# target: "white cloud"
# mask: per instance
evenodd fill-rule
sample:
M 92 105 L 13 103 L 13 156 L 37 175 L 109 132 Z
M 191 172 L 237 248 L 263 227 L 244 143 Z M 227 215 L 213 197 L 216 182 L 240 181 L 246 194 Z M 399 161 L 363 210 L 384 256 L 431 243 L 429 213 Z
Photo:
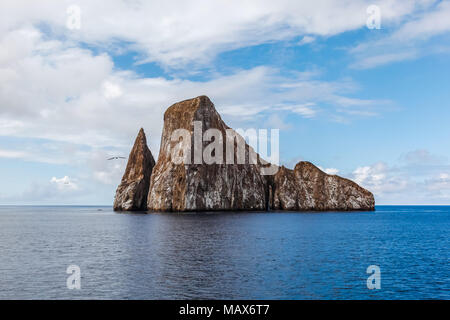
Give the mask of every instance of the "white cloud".
M 396 168 L 391 168 L 386 164 L 382 162 L 379 162 L 370 166 L 359 167 L 354 170 L 352 177 L 356 183 L 360 184 L 368 189 L 377 195 L 382 196 L 388 193 L 397 193 L 406 190 L 410 183 L 409 176 L 397 171 Z
M 246 1 L 232 0 L 152 1 L 131 0 L 127 1 L 113 0 L 94 1 L 78 0 L 74 4 L 73 0 L 28 2 L 13 0 L 3 0 L 0 5 L 0 34 L 7 31 L 13 26 L 45 23 L 52 32 L 71 41 L 88 43 L 93 45 L 114 48 L 117 41 L 126 41 L 130 47 L 142 53 L 142 61 L 156 61 L 166 66 L 178 66 L 188 63 L 202 63 L 212 60 L 217 53 L 241 47 L 302 36 L 331 36 L 347 31 L 365 27 L 367 16 L 366 9 L 372 2 L 367 0 L 337 1 L 332 0 L 304 1 L 281 0 L 277 1 L 268 0 Z M 392 23 L 413 12 L 422 1 L 407 0 L 403 1 L 381 0 L 376 3 L 382 8 L 383 23 Z M 68 18 L 67 7 L 76 4 L 81 9 L 81 26 L 80 30 L 65 28 Z
M 384 53 L 376 55 L 370 55 L 366 57 L 361 57 L 359 60 L 352 64 L 352 67 L 356 68 L 367 69 L 395 62 L 403 61 L 408 60 L 412 60 L 418 57 L 418 53 L 413 50 L 408 51 L 388 53 Z
M 123 93 L 121 87 L 115 84 L 108 81 L 105 81 L 103 84 L 103 93 L 106 99 L 112 99 L 120 97 Z
M 0 39 L 0 51 L 17 50 L 25 46 L 29 50 L 16 57 L 9 57 L 0 64 L 0 101 L 1 107 L 0 135 L 38 138 L 94 147 L 113 146 L 117 148 L 128 148 L 139 127 L 146 128 L 153 153 L 157 151 L 162 124 L 162 115 L 167 107 L 177 101 L 204 94 L 209 95 L 223 115 L 251 118 L 263 112 L 290 111 L 306 117 L 314 117 L 318 109 L 312 106 L 323 103 L 339 107 L 334 110 L 328 110 L 330 114 L 337 112 L 349 115 L 375 107 L 381 101 L 352 98 L 343 95 L 357 90 L 357 86 L 348 79 L 332 82 L 322 81 L 312 78 L 315 74 L 281 75 L 274 68 L 262 67 L 238 71 L 230 75 L 220 75 L 208 81 L 192 81 L 179 79 L 151 78 L 142 78 L 131 72 L 116 71 L 111 59 L 107 54 L 95 55 L 89 50 L 71 47 L 57 40 L 47 40 L 37 29 L 27 28 L 13 31 L 10 35 L 16 41 L 4 43 Z
M 303 116 L 306 118 L 312 118 L 316 116 L 317 112 L 317 110 L 312 108 L 317 104 L 311 102 L 297 105 L 292 105 L 284 106 L 279 109 L 284 110 L 289 110 L 293 112 Z
M 446 173 L 442 173 L 439 175 L 439 179 L 443 180 L 447 180 L 450 179 L 450 174 Z
M 78 190 L 78 186 L 73 180 L 67 176 L 65 176 L 61 178 L 52 177 L 52 178 L 50 181 L 51 184 L 55 185 L 58 190 L 61 191 L 65 191 Z
M 311 43 L 315 41 L 315 38 L 311 36 L 304 36 L 298 43 L 298 45 L 303 45 Z
M 367 184 L 372 183 L 370 184 L 375 184 L 381 181 L 385 178 L 386 165 L 385 164 L 380 162 L 380 163 L 375 164 L 374 166 L 370 166 L 358 167 L 353 173 L 355 182 L 360 184 L 364 183 Z
M 23 158 L 27 156 L 27 154 L 26 153 L 21 151 L 11 150 L 0 149 L 0 158 L 12 158 L 10 159 L 19 158 Z
M 76 203 L 76 200 L 85 195 L 85 191 L 77 183 L 77 179 L 75 179 L 65 176 L 61 178 L 53 177 L 45 182 L 40 182 L 34 181 L 30 183 L 23 192 L 11 195 L 0 194 L 0 199 L 3 204 L 67 204 L 73 201 Z
M 446 172 L 439 174 L 435 177 L 426 180 L 425 183 L 428 190 L 440 192 L 443 191 L 450 191 L 450 174 Z
M 413 40 L 422 40 L 450 31 L 450 2 L 446 1 L 440 1 L 433 10 L 426 11 L 417 18 L 402 25 L 396 32 L 390 36 L 394 40 L 403 42 Z
M 112 176 L 111 172 L 107 171 L 94 171 L 93 174 L 93 178 L 97 181 L 104 184 L 111 185 L 117 185 L 117 180 L 113 179 L 112 179 L 111 175 Z M 124 172 L 119 173 L 120 174 Z
M 326 173 L 330 175 L 337 175 L 339 172 L 339 170 L 335 168 L 323 168 L 319 166 L 319 170 L 320 169 Z
M 292 128 L 292 124 L 289 123 L 285 121 L 285 119 L 278 114 L 274 113 L 268 117 L 264 127 L 268 129 L 291 130 L 290 129 Z
M 401 155 L 400 160 L 406 162 L 407 164 L 414 165 L 435 165 L 444 163 L 448 160 L 447 159 L 446 157 L 436 155 L 429 152 L 428 150 L 424 149 L 418 149 L 411 151 Z
M 89 153 L 88 149 L 80 145 L 72 144 L 68 142 L 59 142 L 50 140 L 44 141 L 37 139 L 29 138 L 31 139 L 21 139 L 20 143 L 17 144 L 16 149 L 0 149 L 0 158 L 13 159 L 18 159 L 30 162 L 35 162 L 51 164 L 65 164 L 80 165 Z
M 127 161 L 126 159 L 106 160 L 113 156 L 117 156 L 117 154 L 108 153 L 104 150 L 99 149 L 93 151 L 90 155 L 87 161 L 89 167 L 92 173 L 94 180 L 102 184 L 116 186 L 119 184 L 126 167 Z M 118 154 L 126 158 L 127 154 Z
M 439 2 L 433 1 L 425 1 L 416 13 L 406 17 L 406 21 L 402 21 L 399 26 L 385 36 L 378 37 L 360 44 L 350 50 L 355 58 L 355 62 L 351 66 L 355 68 L 367 69 L 395 62 L 410 60 L 416 59 L 425 55 L 446 52 L 450 50 L 449 46 L 444 46 L 440 43 L 432 43 L 433 38 L 450 32 L 450 2 L 446 1 Z M 376 34 L 377 30 L 372 33 Z
M 348 177 L 374 193 L 377 203 L 384 204 L 447 204 L 450 200 L 450 165 L 445 157 L 432 154 L 428 151 L 423 149 L 418 149 L 404 154 L 399 158 L 399 162 L 395 166 L 380 162 L 366 166 L 361 166 L 355 169 Z

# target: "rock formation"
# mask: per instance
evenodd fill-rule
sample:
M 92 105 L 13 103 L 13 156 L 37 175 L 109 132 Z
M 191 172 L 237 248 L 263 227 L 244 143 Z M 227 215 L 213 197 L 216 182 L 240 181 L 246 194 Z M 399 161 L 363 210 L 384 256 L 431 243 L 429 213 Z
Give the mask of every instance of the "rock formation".
M 271 178 L 271 182 L 269 186 L 270 191 L 270 208 L 276 210 L 294 210 L 298 211 L 317 210 L 323 211 L 340 210 L 373 210 L 375 203 L 372 193 L 361 187 L 352 181 L 335 175 L 330 175 L 325 173 L 309 162 L 299 162 L 293 170 L 283 167 Z
M 213 104 L 206 95 L 177 103 L 168 108 L 164 115 L 164 123 L 159 156 L 151 178 L 151 186 L 148 198 L 148 209 L 156 211 L 203 211 L 226 210 L 264 210 L 267 206 L 266 183 L 265 177 L 261 173 L 258 165 L 248 163 L 248 156 L 245 164 L 195 164 L 194 152 L 191 152 L 191 164 L 175 164 L 172 158 L 172 151 L 179 141 L 171 141 L 173 131 L 180 129 L 185 129 L 191 133 L 191 140 L 183 151 L 195 149 L 193 130 L 194 121 L 200 122 L 204 131 L 210 128 L 217 128 L 225 138 L 227 127 L 215 109 Z M 245 144 L 246 155 L 252 150 Z M 224 140 L 223 147 L 223 154 L 226 153 Z M 209 143 L 203 141 L 203 148 Z
M 120 184 L 117 189 L 114 204 L 114 210 L 121 211 L 131 211 L 146 210 L 147 199 L 153 167 L 155 166 L 155 162 L 151 152 L 148 147 L 144 130 L 141 128 L 136 139 L 133 147 L 130 153 L 126 169 Z
M 164 115 L 164 124 L 159 155 L 156 165 L 151 154 L 146 145 L 145 135 L 141 129 L 130 156 L 125 174 L 117 191 L 114 206 L 116 210 L 186 211 L 265 210 L 293 210 L 297 211 L 316 210 L 374 210 L 375 203 L 373 194 L 350 180 L 334 175 L 328 175 L 309 162 L 299 162 L 292 171 L 282 166 L 274 175 L 263 175 L 261 171 L 268 165 L 245 141 L 224 123 L 209 98 L 204 95 L 196 98 L 176 103 L 167 109 Z M 217 142 L 218 136 L 212 136 L 206 141 L 196 138 L 195 132 L 199 125 L 202 133 L 214 127 L 221 135 L 220 145 L 210 153 L 215 160 L 217 150 L 221 150 L 224 157 L 234 159 L 233 165 L 224 159 L 223 164 L 205 162 L 203 158 L 198 159 L 197 148 L 203 156 L 213 142 Z M 237 143 L 243 142 L 245 153 L 244 162 L 237 160 L 243 153 L 238 154 Z M 175 139 L 181 128 L 189 134 Z M 186 161 L 180 162 L 176 155 L 182 155 Z M 231 130 L 235 135 L 231 139 L 227 134 Z M 255 155 L 255 161 L 250 161 L 250 155 Z M 234 146 L 230 152 L 228 143 Z

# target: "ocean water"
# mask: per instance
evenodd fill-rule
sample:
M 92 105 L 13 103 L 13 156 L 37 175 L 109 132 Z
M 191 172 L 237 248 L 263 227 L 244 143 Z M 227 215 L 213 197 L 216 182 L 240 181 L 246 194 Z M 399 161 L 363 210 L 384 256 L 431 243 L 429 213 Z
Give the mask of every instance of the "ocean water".
M 450 299 L 450 206 L 378 206 L 376 212 L 335 212 L 313 213 L 275 212 L 267 213 L 115 214 L 110 207 L 18 207 L 0 206 L 0 299 Z M 81 290 L 68 289 L 66 268 L 74 264 L 81 268 Z M 366 268 L 371 265 L 380 266 L 381 289 L 368 290 Z

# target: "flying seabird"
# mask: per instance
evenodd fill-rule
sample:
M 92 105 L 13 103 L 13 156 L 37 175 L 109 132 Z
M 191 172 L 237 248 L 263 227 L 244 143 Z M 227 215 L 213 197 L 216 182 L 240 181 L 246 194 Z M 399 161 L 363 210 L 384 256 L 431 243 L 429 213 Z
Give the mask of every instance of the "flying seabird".
M 106 160 L 111 160 L 122 159 L 126 159 L 126 157 L 116 156 L 117 157 L 112 157 Z

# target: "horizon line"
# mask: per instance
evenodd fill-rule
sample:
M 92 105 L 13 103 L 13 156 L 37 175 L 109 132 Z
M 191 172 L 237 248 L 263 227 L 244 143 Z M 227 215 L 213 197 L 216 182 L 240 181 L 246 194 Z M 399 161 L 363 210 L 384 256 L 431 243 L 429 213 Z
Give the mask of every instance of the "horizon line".
M 0 204 L 0 207 L 15 206 L 41 207 L 72 207 L 76 206 L 89 207 L 113 207 L 113 205 L 99 204 Z M 450 204 L 376 204 L 375 207 L 380 206 L 450 206 Z M 329 210 L 332 211 L 334 210 Z

